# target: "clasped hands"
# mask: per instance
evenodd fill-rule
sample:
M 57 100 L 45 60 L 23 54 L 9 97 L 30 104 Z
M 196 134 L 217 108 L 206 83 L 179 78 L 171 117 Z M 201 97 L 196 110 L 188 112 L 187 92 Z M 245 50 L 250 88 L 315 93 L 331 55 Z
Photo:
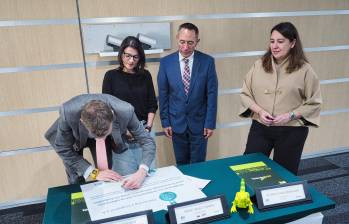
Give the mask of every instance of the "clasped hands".
M 95 180 L 112 182 L 117 181 L 121 181 L 122 183 L 122 187 L 126 189 L 136 189 L 140 188 L 146 177 L 147 173 L 144 169 L 140 168 L 136 172 L 129 176 L 125 178 L 124 179 L 121 175 L 114 171 L 109 169 L 101 171 L 99 171 L 99 173 L 96 178 L 97 179 Z
M 205 128 L 204 129 L 203 135 L 205 139 L 207 139 L 212 136 L 214 131 L 213 129 Z M 166 137 L 171 138 L 172 138 L 173 133 L 172 128 L 173 127 L 166 127 L 162 130 L 164 130 L 164 133 Z
M 266 125 L 276 126 L 285 124 L 291 120 L 290 114 L 288 113 L 280 114 L 282 115 L 273 116 L 269 113 L 266 111 L 264 111 L 263 109 L 259 111 L 258 114 L 262 123 Z

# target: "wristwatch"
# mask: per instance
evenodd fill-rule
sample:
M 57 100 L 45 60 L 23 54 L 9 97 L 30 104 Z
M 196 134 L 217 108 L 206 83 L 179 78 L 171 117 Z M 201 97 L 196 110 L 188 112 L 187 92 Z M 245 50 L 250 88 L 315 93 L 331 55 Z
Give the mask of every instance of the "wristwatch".
M 89 178 L 92 180 L 96 180 L 97 177 L 99 173 L 99 170 L 97 169 L 95 169 L 90 173 Z
M 148 174 L 149 171 L 149 167 L 148 166 L 144 164 L 140 164 L 139 167 L 140 168 L 144 169 Z
M 151 132 L 152 127 L 148 125 L 144 125 L 146 126 L 144 127 L 147 131 L 148 129 L 148 132 Z
M 296 117 L 295 113 L 293 111 L 291 112 L 290 113 L 290 119 L 291 121 L 295 119 Z

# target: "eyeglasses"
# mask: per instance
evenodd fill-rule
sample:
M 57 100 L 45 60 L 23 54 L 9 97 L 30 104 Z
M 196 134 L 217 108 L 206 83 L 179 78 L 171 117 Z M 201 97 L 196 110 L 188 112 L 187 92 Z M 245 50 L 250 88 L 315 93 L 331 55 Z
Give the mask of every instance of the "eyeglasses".
M 130 60 L 132 57 L 134 61 L 138 61 L 140 58 L 140 56 L 138 55 L 132 55 L 128 53 L 125 53 L 124 51 L 123 55 L 125 59 Z

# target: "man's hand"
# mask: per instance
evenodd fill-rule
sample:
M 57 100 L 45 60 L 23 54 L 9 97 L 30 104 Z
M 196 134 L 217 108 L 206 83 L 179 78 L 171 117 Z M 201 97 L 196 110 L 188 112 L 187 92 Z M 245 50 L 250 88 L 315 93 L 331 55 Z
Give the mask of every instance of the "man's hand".
M 165 127 L 167 128 L 163 128 L 164 132 L 166 136 L 166 137 L 171 138 L 172 138 L 172 128 L 170 127 Z
M 133 174 L 124 180 L 123 184 L 121 185 L 126 189 L 137 189 L 141 187 L 142 183 L 143 183 L 147 173 L 143 168 L 139 168 L 138 171 Z
M 204 133 L 205 139 L 207 139 L 213 135 L 213 130 L 212 129 L 204 128 Z
M 131 141 L 134 140 L 134 136 L 127 130 L 126 134 L 127 140 Z
M 120 181 L 124 178 L 116 172 L 112 170 L 108 169 L 107 170 L 99 171 L 98 176 L 97 174 L 96 180 L 103 181 Z
M 258 112 L 258 114 L 262 123 L 266 125 L 271 125 L 273 123 L 274 119 L 274 117 L 270 114 L 267 112 L 263 110 L 262 110 Z
M 291 120 L 290 114 L 288 113 L 283 113 L 285 114 L 278 115 L 274 118 L 273 123 L 273 125 L 278 126 L 276 125 L 281 125 L 285 124 Z

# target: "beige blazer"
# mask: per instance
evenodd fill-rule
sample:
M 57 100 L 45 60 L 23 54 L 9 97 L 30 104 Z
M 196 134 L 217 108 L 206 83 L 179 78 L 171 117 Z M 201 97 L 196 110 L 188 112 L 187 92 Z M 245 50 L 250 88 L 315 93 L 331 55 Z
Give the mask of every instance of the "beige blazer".
M 273 73 L 266 73 L 262 66 L 262 60 L 258 59 L 254 64 L 244 79 L 242 90 L 240 95 L 241 99 L 240 117 L 249 117 L 260 122 L 259 116 L 249 109 L 252 104 L 256 104 L 274 116 L 293 111 L 293 112 L 301 114 L 302 118 L 291 121 L 284 125 L 289 126 L 311 126 L 318 127 L 320 122 L 320 113 L 322 101 L 319 82 L 318 78 L 310 64 L 306 63 L 297 71 L 290 73 L 285 72 L 289 61 L 285 61 L 276 68 L 274 61 L 272 63 L 273 69 Z

